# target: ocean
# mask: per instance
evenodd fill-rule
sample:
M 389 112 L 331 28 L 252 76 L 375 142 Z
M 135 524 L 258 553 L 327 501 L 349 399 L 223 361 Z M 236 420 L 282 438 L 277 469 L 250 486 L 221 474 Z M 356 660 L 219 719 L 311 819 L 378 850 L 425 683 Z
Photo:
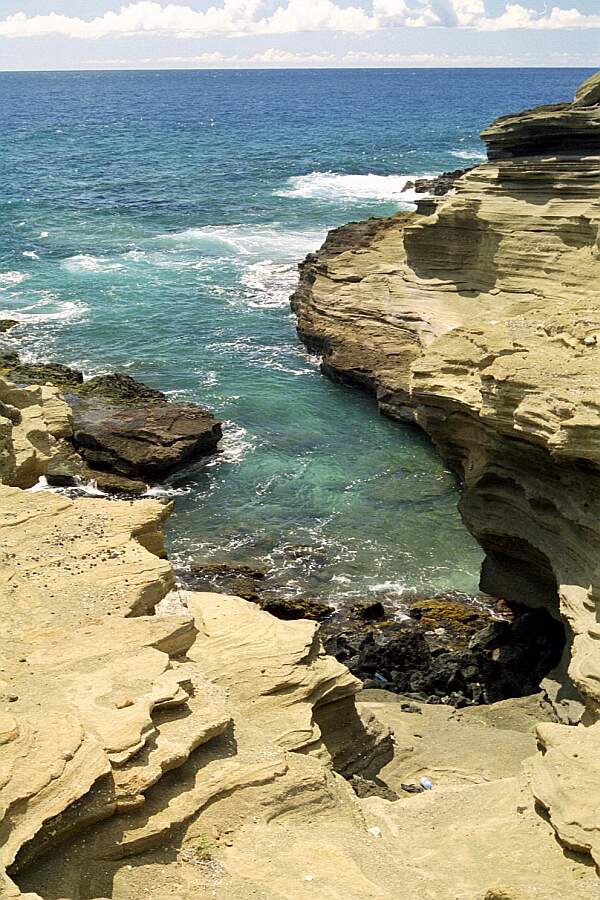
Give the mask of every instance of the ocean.
M 443 590 L 476 591 L 482 553 L 459 520 L 457 484 L 423 434 L 378 415 L 373 399 L 321 377 L 316 360 L 298 342 L 288 300 L 295 285 L 298 261 L 321 244 L 328 229 L 349 221 L 411 208 L 414 193 L 402 190 L 410 178 L 474 164 L 485 158 L 478 132 L 497 115 L 570 98 L 588 69 L 379 70 L 311 70 L 0 73 L 0 316 L 17 318 L 23 325 L 1 340 L 30 359 L 62 361 L 94 374 L 117 369 L 162 389 L 173 399 L 204 403 L 226 422 L 222 453 L 171 476 L 154 494 L 173 497 L 177 505 L 166 535 L 171 558 L 184 570 L 191 559 L 252 561 L 274 568 L 280 595 L 319 597 L 335 603 L 351 598 L 389 598 Z M 312 556 L 294 551 L 297 544 L 316 549 Z

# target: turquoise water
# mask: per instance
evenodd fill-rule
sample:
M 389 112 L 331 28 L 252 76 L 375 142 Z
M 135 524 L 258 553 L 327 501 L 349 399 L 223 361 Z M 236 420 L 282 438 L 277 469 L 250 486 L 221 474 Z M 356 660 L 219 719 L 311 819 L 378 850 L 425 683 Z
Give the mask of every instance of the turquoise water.
M 4 169 L 0 199 L 0 315 L 18 317 L 23 325 L 4 341 L 34 359 L 59 359 L 92 374 L 118 368 L 168 392 L 172 397 L 206 404 L 226 422 L 222 454 L 174 475 L 165 486 L 177 502 L 167 535 L 171 554 L 182 567 L 193 557 L 208 559 L 225 555 L 275 564 L 280 592 L 336 599 L 365 596 L 400 597 L 405 591 L 476 590 L 481 553 L 460 522 L 455 481 L 420 432 L 379 417 L 371 398 L 325 380 L 297 340 L 287 300 L 295 284 L 297 261 L 320 245 L 328 228 L 347 221 L 410 207 L 411 193 L 401 192 L 408 177 L 474 163 L 482 157 L 478 131 L 498 114 L 571 96 L 586 70 L 354 71 L 163 72 L 0 74 L 0 150 Z M 285 547 L 309 543 L 322 551 L 311 560 L 293 560 Z

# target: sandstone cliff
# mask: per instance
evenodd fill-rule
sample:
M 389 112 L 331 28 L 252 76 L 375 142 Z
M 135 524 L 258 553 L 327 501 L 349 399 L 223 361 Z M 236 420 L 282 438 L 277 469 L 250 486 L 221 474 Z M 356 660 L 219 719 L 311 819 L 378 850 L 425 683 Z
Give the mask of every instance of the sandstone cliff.
M 463 485 L 461 509 L 466 524 L 486 551 L 481 585 L 490 592 L 519 602 L 546 606 L 568 626 L 568 653 L 547 687 L 563 720 L 581 725 L 541 725 L 538 736 L 541 752 L 534 767 L 533 790 L 566 847 L 590 853 L 600 864 L 600 819 L 596 802 L 600 789 L 600 664 L 598 615 L 600 604 L 600 74 L 581 86 L 574 101 L 499 119 L 483 133 L 491 160 L 458 179 L 452 196 L 421 201 L 415 213 L 350 225 L 331 233 L 322 249 L 305 261 L 293 303 L 302 339 L 323 354 L 323 370 L 332 376 L 365 386 L 375 393 L 382 413 L 416 423 L 426 430 L 460 476 Z
M 71 500 L 51 493 L 25 491 L 48 467 L 72 432 L 72 413 L 54 387 L 0 382 L 0 897 L 34 900 L 129 900 L 175 898 L 402 900 L 590 900 L 599 894 L 594 860 L 600 861 L 599 666 L 597 649 L 598 435 L 598 182 L 598 79 L 580 90 L 575 103 L 504 119 L 486 132 L 495 160 L 463 176 L 450 197 L 426 202 L 419 213 L 350 226 L 332 234 L 320 254 L 307 260 L 295 304 L 304 338 L 324 351 L 326 371 L 376 390 L 383 411 L 416 422 L 428 431 L 462 476 L 464 519 L 488 552 L 483 579 L 500 593 L 547 606 L 570 626 L 569 672 L 556 673 L 555 706 L 571 726 L 552 721 L 536 697 L 465 710 L 402 704 L 381 690 L 360 696 L 358 682 L 322 649 L 316 622 L 282 622 L 240 598 L 179 590 L 164 552 L 161 525 L 171 509 L 154 501 Z M 401 788 L 427 774 L 434 790 L 408 796 Z
M 217 898 L 291 900 L 308 896 L 352 900 L 476 900 L 566 897 L 589 900 L 598 893 L 595 873 L 560 851 L 549 824 L 538 817 L 523 766 L 535 750 L 534 722 L 544 715 L 537 697 L 456 713 L 448 707 L 402 707 L 396 696 L 376 690 L 359 702 L 360 683 L 323 651 L 316 622 L 283 622 L 238 597 L 178 590 L 163 548 L 162 525 L 171 508 L 154 501 L 73 500 L 44 491 L 31 492 L 0 484 L 0 897 L 34 900 L 120 900 Z M 66 410 L 54 393 L 3 386 L 37 426 L 10 436 L 7 472 L 13 478 L 16 444 L 20 466 L 42 465 Z M 434 791 L 398 799 L 403 784 L 426 774 L 434 779 Z

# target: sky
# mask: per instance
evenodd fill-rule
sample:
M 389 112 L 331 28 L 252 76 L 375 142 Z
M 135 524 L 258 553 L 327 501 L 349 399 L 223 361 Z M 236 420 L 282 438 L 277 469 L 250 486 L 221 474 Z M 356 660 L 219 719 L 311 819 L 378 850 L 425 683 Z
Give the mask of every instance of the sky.
M 0 70 L 48 69 L 346 67 L 596 66 L 600 64 L 600 0 L 363 0 L 118 0 L 0 0 Z

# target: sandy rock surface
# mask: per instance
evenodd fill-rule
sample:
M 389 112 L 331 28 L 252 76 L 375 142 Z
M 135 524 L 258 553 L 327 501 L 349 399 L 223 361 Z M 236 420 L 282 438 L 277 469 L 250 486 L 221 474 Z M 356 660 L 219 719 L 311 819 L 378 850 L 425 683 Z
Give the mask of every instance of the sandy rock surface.
M 365 692 L 356 703 L 360 685 L 345 667 L 324 653 L 315 621 L 281 621 L 241 598 L 173 589 L 169 565 L 162 557 L 161 524 L 169 510 L 155 501 L 69 500 L 51 493 L 0 487 L 0 542 L 7 551 L 3 561 L 0 709 L 0 813 L 2 896 L 49 900 L 139 900 L 143 898 L 361 898 L 536 898 L 597 896 L 595 870 L 563 854 L 548 823 L 534 812 L 528 773 L 535 746 L 534 722 L 549 716 L 537 697 L 460 711 L 411 703 L 382 691 Z M 364 783 L 399 799 L 358 798 L 351 785 L 357 776 Z M 403 793 L 402 783 L 430 776 L 434 789 L 417 795 Z

